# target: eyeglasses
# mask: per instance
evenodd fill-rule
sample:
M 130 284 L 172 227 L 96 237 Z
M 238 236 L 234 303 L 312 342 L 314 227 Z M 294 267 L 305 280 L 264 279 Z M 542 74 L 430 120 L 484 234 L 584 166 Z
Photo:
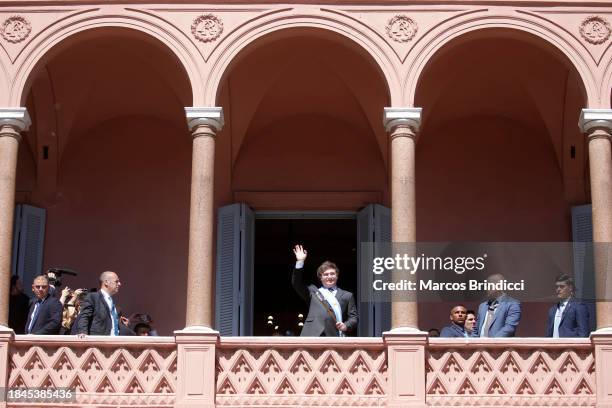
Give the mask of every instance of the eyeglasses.
M 33 285 L 33 288 L 38 289 L 43 289 L 48 288 L 48 285 Z

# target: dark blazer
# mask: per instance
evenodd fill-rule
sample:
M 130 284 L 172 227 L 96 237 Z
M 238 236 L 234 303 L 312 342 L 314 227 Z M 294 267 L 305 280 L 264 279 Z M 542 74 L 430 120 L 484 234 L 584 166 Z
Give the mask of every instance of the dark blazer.
M 36 316 L 35 317 L 30 334 L 44 334 L 49 335 L 58 334 L 61 326 L 62 312 L 62 305 L 57 298 L 48 295 L 40 305 Z M 33 311 L 38 299 L 33 299 L 31 302 L 25 327 L 26 331 L 30 324 Z
M 519 301 L 505 294 L 498 298 L 499 303 L 494 314 L 492 323 L 489 329 L 488 337 L 514 337 L 516 329 L 520 321 L 521 315 L 521 306 Z M 477 318 L 475 338 L 481 336 L 482 328 L 488 309 L 488 303 L 484 302 L 479 305 Z
M 588 337 L 590 333 L 589 314 L 587 307 L 581 302 L 573 298 L 571 298 L 565 308 L 561 317 L 559 328 L 559 337 Z M 557 310 L 558 304 L 554 304 L 549 310 L 546 331 L 546 337 L 553 337 L 555 315 Z
M 297 293 L 307 302 L 310 302 L 309 311 L 305 322 L 301 332 L 301 336 L 323 336 L 338 337 L 338 331 L 335 326 L 335 319 L 330 316 L 327 310 L 313 293 L 319 289 L 314 285 L 306 285 L 303 280 L 303 268 L 299 269 L 294 269 L 292 275 L 292 284 Z M 337 288 L 336 296 L 341 307 L 343 323 L 347 326 L 347 333 L 353 332 L 356 328 L 358 323 L 358 316 L 353 293 Z
M 457 337 L 462 338 L 467 337 L 471 337 L 470 335 L 466 336 L 464 328 L 460 326 L 453 322 L 452 321 L 450 325 L 443 328 L 440 334 L 440 337 L 453 338 Z
M 76 334 L 102 335 L 110 335 L 112 327 L 112 322 L 111 313 L 101 291 L 90 293 L 81 301 L 81 307 L 79 315 L 73 324 L 77 325 Z M 119 325 L 120 335 L 124 335 L 121 330 L 121 324 Z
M 77 335 L 78 333 L 78 323 L 81 317 L 80 313 L 75 319 L 70 329 L 68 330 L 69 329 L 64 330 L 64 333 L 59 332 L 62 334 Z M 119 335 L 122 336 L 135 336 L 136 334 L 135 332 L 128 327 L 122 323 L 120 321 L 119 328 Z
M 29 312 L 30 304 L 30 298 L 22 292 L 18 294 L 10 296 L 9 309 L 9 326 L 14 330 L 15 334 L 24 334 Z

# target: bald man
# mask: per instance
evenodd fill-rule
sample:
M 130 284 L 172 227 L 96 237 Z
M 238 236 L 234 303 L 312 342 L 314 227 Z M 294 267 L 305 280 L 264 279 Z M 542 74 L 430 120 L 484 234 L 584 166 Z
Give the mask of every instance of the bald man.
M 450 318 L 451 324 L 443 328 L 441 332 L 440 337 L 470 337 L 465 328 L 465 322 L 467 314 L 467 310 L 465 306 L 461 305 L 457 305 L 451 309 Z
M 477 317 L 476 329 L 477 331 L 475 337 L 514 337 L 516 330 L 521 318 L 521 305 L 519 301 L 504 293 L 503 291 L 489 290 L 487 293 L 487 299 L 479 305 Z M 492 283 L 497 283 L 505 280 L 504 276 L 500 274 L 495 274 L 490 276 L 487 280 Z
M 93 335 L 104 335 L 117 336 L 124 333 L 121 329 L 121 324 L 117 308 L 112 297 L 118 292 L 121 286 L 121 282 L 117 274 L 111 271 L 105 271 L 99 276 L 100 286 L 99 292 L 89 293 L 81 303 L 81 311 L 78 317 L 77 324 L 77 334 L 82 335 L 86 334 Z

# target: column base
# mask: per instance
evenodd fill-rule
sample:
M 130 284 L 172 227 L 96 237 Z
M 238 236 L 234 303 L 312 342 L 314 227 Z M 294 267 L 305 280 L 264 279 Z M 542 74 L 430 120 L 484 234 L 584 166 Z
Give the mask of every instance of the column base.
M 9 369 L 10 363 L 9 348 L 10 344 L 14 339 L 14 332 L 11 328 L 4 326 L 0 325 L 0 387 L 6 389 L 8 386 L 9 376 L 10 374 Z M 5 408 L 7 405 L 3 397 L 0 401 L 0 408 Z
M 595 358 L 596 394 L 596 408 L 612 408 L 612 371 L 608 368 L 612 366 L 612 328 L 601 328 L 591 333 L 590 337 L 594 347 Z
M 201 407 L 206 408 L 215 408 L 215 400 L 216 346 L 220 338 L 219 333 L 208 327 L 194 326 L 174 332 L 177 346 L 177 382 L 176 395 L 174 407 L 181 408 Z
M 406 327 L 401 327 L 383 333 L 383 340 L 387 347 L 389 382 L 387 401 L 387 407 L 426 407 L 425 397 L 426 395 L 425 386 L 425 349 L 427 342 L 427 333 L 414 328 Z
M 393 328 L 389 331 L 382 334 L 389 334 L 393 335 L 398 334 L 423 335 L 427 337 L 428 333 L 420 330 L 420 329 L 412 327 L 404 326 L 406 327 L 399 327 Z

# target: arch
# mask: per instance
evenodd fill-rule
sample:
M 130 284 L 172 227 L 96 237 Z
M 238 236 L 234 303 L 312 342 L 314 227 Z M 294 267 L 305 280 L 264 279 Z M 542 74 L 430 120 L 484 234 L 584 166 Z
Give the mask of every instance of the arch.
M 441 50 L 454 40 L 467 35 L 484 33 L 490 29 L 505 29 L 511 32 L 513 31 L 523 39 L 533 37 L 542 41 L 539 45 L 549 45 L 553 51 L 558 51 L 575 69 L 582 81 L 587 106 L 598 105 L 599 94 L 593 72 L 583 57 L 578 47 L 574 45 L 566 38 L 537 22 L 524 18 L 494 15 L 485 17 L 481 16 L 472 17 L 468 20 L 450 25 L 443 25 L 440 29 L 429 32 L 421 41 L 422 47 L 417 51 L 417 55 L 408 73 L 404 87 L 406 91 L 406 98 L 403 102 L 407 106 L 413 106 L 418 85 L 424 70 L 428 64 L 437 54 Z M 528 34 L 527 38 L 521 34 Z
M 4 98 L 8 97 L 9 91 L 9 79 L 5 68 L 3 59 L 0 58 L 0 95 L 5 95 L 0 102 L 3 106 L 21 106 L 19 105 L 12 105 Z
M 94 29 L 111 28 L 119 28 L 132 30 L 136 33 L 144 34 L 147 38 L 171 52 L 174 57 L 179 61 L 190 82 L 193 102 L 194 105 L 200 99 L 198 92 L 201 88 L 201 77 L 195 56 L 199 53 L 190 41 L 181 41 L 180 37 L 186 35 L 168 24 L 162 24 L 144 19 L 141 15 L 135 16 L 99 15 L 93 16 L 79 15 L 75 18 L 63 20 L 60 26 L 54 27 L 49 27 L 39 35 L 39 40 L 31 43 L 24 49 L 16 63 L 17 67 L 15 77 L 9 92 L 9 104 L 16 106 L 23 106 L 26 97 L 29 84 L 37 67 L 44 63 L 46 59 L 51 58 L 54 50 L 74 39 L 80 34 Z
M 612 57 L 607 62 L 605 69 L 601 78 L 601 87 L 599 91 L 601 96 L 599 106 L 587 106 L 590 108 L 595 108 L 608 109 L 612 108 Z
M 241 29 L 235 31 L 224 40 L 228 44 L 224 47 L 219 47 L 219 53 L 212 63 L 212 68 L 205 84 L 204 95 L 205 102 L 210 105 L 217 103 L 219 90 L 225 76 L 230 71 L 230 67 L 239 54 L 264 36 L 276 34 L 282 31 L 294 29 L 317 29 L 323 32 L 332 33 L 358 46 L 359 50 L 364 51 L 376 64 L 387 86 L 390 103 L 399 102 L 401 93 L 398 69 L 399 61 L 395 64 L 391 60 L 392 51 L 387 43 L 381 39 L 377 39 L 378 34 L 374 34 L 369 27 L 364 25 L 362 30 L 358 29 L 353 21 L 347 21 L 336 15 L 336 19 L 319 15 L 306 13 L 299 15 L 283 13 L 272 15 L 268 21 L 262 22 L 260 20 L 252 21 Z

